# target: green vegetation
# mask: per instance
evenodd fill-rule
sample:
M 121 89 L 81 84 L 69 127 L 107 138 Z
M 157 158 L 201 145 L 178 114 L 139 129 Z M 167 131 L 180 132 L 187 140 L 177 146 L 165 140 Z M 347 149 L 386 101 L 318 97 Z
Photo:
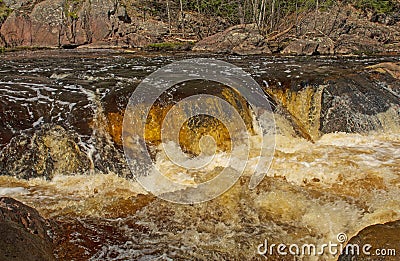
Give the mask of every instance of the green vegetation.
M 396 12 L 400 12 L 400 1 L 396 0 L 147 0 L 142 3 L 147 3 L 151 10 L 164 20 L 174 20 L 178 26 L 183 32 L 185 25 L 183 15 L 186 12 L 196 12 L 208 16 L 221 18 L 229 25 L 233 25 L 241 23 L 256 23 L 261 30 L 267 34 L 275 31 L 279 31 L 293 23 L 293 19 L 297 21 L 297 17 L 329 10 L 335 6 L 339 6 L 349 4 L 358 9 L 369 12 L 389 14 Z
M 370 11 L 383 14 L 384 13 L 386 14 L 395 12 L 400 10 L 400 5 L 398 1 L 394 0 L 356 0 L 354 1 L 350 1 L 355 7 L 363 10 Z
M 3 0 L 0 0 L 0 24 L 2 24 L 6 19 L 12 11 L 13 10 L 9 8 L 4 4 Z
M 83 1 L 79 0 L 67 0 L 66 2 L 65 0 L 65 5 L 64 9 L 65 15 L 66 17 L 71 19 L 72 20 L 76 20 L 78 19 L 78 15 L 76 11 L 81 3 Z
M 226 19 L 231 23 L 239 23 L 239 9 L 241 9 L 241 1 L 237 1 L 215 0 L 189 0 L 185 2 L 185 8 L 191 11 L 194 11 L 205 14 L 210 14 L 216 16 L 222 17 Z
M 192 49 L 193 43 L 187 42 L 183 43 L 181 42 L 164 42 L 160 43 L 156 43 L 150 44 L 145 47 L 145 50 L 150 51 L 180 51 Z
M 72 11 L 67 11 L 66 13 L 66 17 L 70 18 L 74 20 L 77 20 L 78 18 L 78 14 L 76 12 Z
M 190 28 L 191 25 L 186 23 L 186 15 L 191 14 L 198 13 L 202 16 L 190 16 L 195 19 L 203 16 L 216 18 L 218 24 L 208 25 L 208 29 L 201 29 L 206 30 L 213 31 L 215 27 L 234 25 L 244 23 L 256 23 L 260 30 L 266 34 L 287 28 L 300 14 L 304 14 L 310 12 L 330 10 L 333 6 L 343 4 L 346 0 L 251 0 L 145 0 L 138 2 L 133 2 L 132 6 L 141 13 L 144 20 L 146 20 L 146 16 L 150 15 L 168 23 L 171 30 L 184 34 L 194 28 Z M 201 20 L 197 20 L 199 26 L 206 26 Z M 360 0 L 347 0 L 354 4 Z
M 51 49 L 53 49 L 48 47 L 32 46 L 22 46 L 8 47 L 4 47 L 0 46 L 0 54 L 8 53 L 12 52 L 27 51 L 44 50 Z

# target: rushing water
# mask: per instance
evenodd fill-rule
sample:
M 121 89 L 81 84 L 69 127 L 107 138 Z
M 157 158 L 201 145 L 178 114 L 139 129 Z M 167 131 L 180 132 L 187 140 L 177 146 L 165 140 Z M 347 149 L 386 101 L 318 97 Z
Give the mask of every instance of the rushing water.
M 253 191 L 248 188 L 251 167 L 256 164 L 257 156 L 251 153 L 245 173 L 229 191 L 217 198 L 208 202 L 190 205 L 180 205 L 161 200 L 148 193 L 134 180 L 125 163 L 118 135 L 113 135 L 119 125 L 109 123 L 122 120 L 117 117 L 125 107 L 130 94 L 144 77 L 161 67 L 183 57 L 157 56 L 149 57 L 105 51 L 101 52 L 56 52 L 20 54 L 4 56 L 0 69 L 0 130 L 1 162 L 0 195 L 11 196 L 36 208 L 44 216 L 58 221 L 62 229 L 56 234 L 58 257 L 70 260 L 168 260 L 172 259 L 235 260 L 265 259 L 256 253 L 258 245 L 263 243 L 308 244 L 322 245 L 330 242 L 337 243 L 337 234 L 345 232 L 349 238 L 368 225 L 400 219 L 400 134 L 397 116 L 384 118 L 390 123 L 384 130 L 373 130 L 359 134 L 342 132 L 322 134 L 312 141 L 296 134 L 291 122 L 277 114 L 276 148 L 271 168 L 262 182 Z M 335 75 L 384 61 L 398 61 L 398 58 L 364 58 L 216 57 L 240 66 L 262 84 L 267 79 L 308 79 L 312 81 L 335 71 Z M 169 163 L 163 154 L 155 156 L 158 167 L 172 174 L 182 172 L 181 168 Z M 223 150 L 216 153 L 214 165 L 207 167 L 210 172 L 223 167 L 230 155 Z M 319 256 L 299 256 L 299 260 L 336 260 L 337 256 L 326 254 Z M 277 256 L 276 251 L 272 260 L 293 260 L 293 256 Z M 257 145 L 259 137 L 251 136 L 251 142 Z

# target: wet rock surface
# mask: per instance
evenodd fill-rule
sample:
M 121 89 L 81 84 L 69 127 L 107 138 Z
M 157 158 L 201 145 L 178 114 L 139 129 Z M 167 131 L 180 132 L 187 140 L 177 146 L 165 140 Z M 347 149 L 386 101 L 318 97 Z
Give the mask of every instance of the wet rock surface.
M 372 225 L 363 229 L 355 236 L 350 239 L 347 245 L 359 245 L 359 252 L 350 250 L 341 254 L 337 261 L 379 261 L 383 260 L 388 261 L 393 261 L 398 260 L 398 254 L 400 250 L 400 220 L 390 222 L 389 223 Z M 367 253 L 364 253 L 363 248 L 367 244 L 371 246 L 364 249 Z
M 397 69 L 396 63 L 386 63 L 382 65 L 376 64 L 369 66 L 355 66 L 351 69 L 349 64 L 329 69 L 330 67 L 322 64 L 303 68 L 304 72 L 301 77 L 287 77 L 280 71 L 275 72 L 276 78 L 271 77 L 264 82 L 265 90 L 278 105 L 288 112 L 292 121 L 303 136 L 315 141 L 323 134 L 337 132 L 360 133 L 366 133 L 370 131 L 381 131 L 394 130 L 393 126 L 399 126 L 400 101 L 398 93 L 400 88 L 399 81 L 394 77 Z M 305 75 L 307 70 L 315 74 L 313 78 Z M 294 71 L 286 70 L 286 76 L 296 72 Z
M 385 124 L 392 124 L 386 121 L 385 113 L 394 114 L 392 119 L 396 119 L 396 114 L 399 115 L 400 104 L 399 97 L 386 89 L 385 85 L 370 78 L 369 74 L 363 73 L 356 75 L 351 75 L 350 78 L 344 77 L 335 80 L 329 81 L 322 95 L 321 122 L 320 129 L 322 133 L 327 133 L 339 131 L 349 132 L 364 133 L 374 130 L 385 129 Z M 398 90 L 400 86 L 395 80 L 393 88 Z
M 46 261 L 55 260 L 53 253 L 53 245 L 52 238 L 48 235 L 51 235 L 51 227 L 49 221 L 45 220 L 35 209 L 25 205 L 18 201 L 11 198 L 2 197 L 0 200 L 0 259 L 6 261 L 10 260 L 39 261 L 41 260 Z
M 68 132 L 60 126 L 48 124 L 50 125 L 44 125 L 37 131 L 29 131 L 13 139 L 4 150 L 0 153 L 0 161 L 1 175 L 7 175 L 12 172 L 16 177 L 28 179 L 38 177 L 43 177 L 47 179 L 52 179 L 55 173 L 62 173 L 67 174 L 82 173 L 90 169 L 91 163 L 89 158 L 81 151 L 78 145 L 79 138 Z

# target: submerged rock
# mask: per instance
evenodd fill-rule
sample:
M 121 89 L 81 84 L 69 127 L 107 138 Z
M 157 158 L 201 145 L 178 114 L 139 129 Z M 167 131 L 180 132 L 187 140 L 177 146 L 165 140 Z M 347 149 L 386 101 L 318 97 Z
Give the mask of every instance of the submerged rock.
M 376 261 L 380 260 L 391 261 L 399 260 L 397 256 L 400 250 L 400 220 L 395 221 L 382 224 L 378 224 L 366 227 L 355 236 L 350 239 L 347 245 L 348 249 L 349 249 L 346 254 L 346 250 L 340 255 L 338 261 Z M 349 245 L 358 245 L 359 249 L 358 254 L 356 250 L 353 252 Z M 368 244 L 372 246 L 366 248 L 364 254 L 363 247 Z
M 205 93 L 216 96 L 226 101 L 233 106 L 244 120 L 245 125 L 250 132 L 253 132 L 252 120 L 252 113 L 245 99 L 233 89 L 222 84 L 210 81 L 204 81 L 198 80 L 182 86 L 177 86 L 176 91 L 172 91 L 162 94 L 156 102 L 151 107 L 147 116 L 147 122 L 144 135 L 147 144 L 157 146 L 162 142 L 161 132 L 164 122 L 166 116 L 177 102 L 185 98 L 198 94 Z M 198 155 L 201 151 L 199 144 L 202 137 L 206 134 L 210 135 L 217 140 L 217 146 L 219 150 L 225 151 L 230 150 L 230 135 L 226 126 L 218 119 L 204 115 L 199 115 L 186 119 L 186 112 L 177 110 L 171 118 L 170 126 L 174 126 L 174 130 L 179 130 L 179 141 L 182 148 L 187 152 Z M 131 128 L 122 130 L 122 126 L 124 118 L 124 111 L 131 93 L 126 89 L 114 90 L 109 93 L 102 99 L 103 105 L 106 109 L 106 130 L 114 142 L 118 145 L 122 145 L 122 131 L 142 137 L 142 134 L 137 133 L 140 129 L 137 125 L 142 123 L 143 111 L 147 105 L 143 104 L 137 108 L 137 113 L 131 113 L 136 116 L 130 121 L 135 122 Z M 214 110 L 217 116 L 218 111 L 223 110 L 223 104 L 211 100 L 204 101 Z M 184 119 L 182 126 L 178 125 Z M 193 111 L 197 108 L 191 108 Z
M 386 88 L 383 84 L 373 81 L 367 73 L 362 72 L 360 73 L 346 76 L 329 81 L 322 95 L 321 120 L 320 130 L 322 133 L 339 132 L 347 132 L 364 133 L 370 131 L 374 131 L 383 130 L 387 131 L 394 130 L 394 126 L 400 126 L 400 98 Z
M 12 260 L 15 261 L 21 260 L 22 261 L 44 261 L 55 260 L 53 253 L 53 243 L 51 238 L 49 235 L 51 232 L 51 227 L 49 221 L 45 220 L 36 210 L 14 199 L 3 197 L 0 200 L 0 259 L 4 261 Z
M 11 175 L 19 178 L 23 178 L 27 179 L 37 177 L 44 177 L 50 180 L 56 173 L 69 174 L 80 173 L 84 172 L 91 167 L 90 161 L 87 157 L 81 150 L 78 145 L 78 138 L 73 135 L 60 126 L 48 124 L 44 124 L 39 131 L 35 131 L 31 130 L 19 136 L 14 137 L 0 153 L 0 175 Z
M 321 135 L 334 132 L 365 133 L 371 131 L 397 131 L 400 127 L 400 101 L 399 97 L 400 83 L 396 77 L 397 67 L 393 64 L 382 64 L 361 68 L 339 70 L 335 69 L 327 73 L 324 68 L 309 68 L 315 71 L 313 77 L 305 76 L 293 79 L 279 74 L 277 79 L 268 81 L 268 85 L 264 89 L 272 98 L 291 118 L 292 123 L 296 125 L 303 137 L 317 140 Z M 370 69 L 379 70 L 378 74 Z

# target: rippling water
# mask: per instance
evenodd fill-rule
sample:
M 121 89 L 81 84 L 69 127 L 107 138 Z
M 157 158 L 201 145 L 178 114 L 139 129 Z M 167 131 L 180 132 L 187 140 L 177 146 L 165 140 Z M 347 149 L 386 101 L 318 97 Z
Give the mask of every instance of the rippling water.
M 334 133 L 324 134 L 314 142 L 289 134 L 292 126 L 284 120 L 279 124 L 280 132 L 276 137 L 276 149 L 271 169 L 260 185 L 253 190 L 248 189 L 250 171 L 246 172 L 228 192 L 209 202 L 191 205 L 179 205 L 156 198 L 142 189 L 130 176 L 124 165 L 122 152 L 104 126 L 107 114 L 122 110 L 126 103 L 126 97 L 107 98 L 114 92 L 125 90 L 130 93 L 144 77 L 162 66 L 186 57 L 143 57 L 106 51 L 108 52 L 60 52 L 20 54 L 6 57 L 0 66 L 1 124 L 0 143 L 4 152 L 15 137 L 26 136 L 28 140 L 53 146 L 51 158 L 60 160 L 51 164 L 53 173 L 50 178 L 33 177 L 28 180 L 19 178 L 13 171 L 28 171 L 36 166 L 10 168 L 4 165 L 0 179 L 0 194 L 13 197 L 36 208 L 46 217 L 59 221 L 65 234 L 60 236 L 57 253 L 60 258 L 80 260 L 168 260 L 172 259 L 229 260 L 265 259 L 257 253 L 257 246 L 265 241 L 277 244 L 312 244 L 337 243 L 336 234 L 343 233 L 350 237 L 368 225 L 400 219 L 400 129 L 379 130 L 361 134 L 351 133 Z M 242 67 L 260 82 L 271 75 L 283 78 L 312 78 L 313 74 L 328 74 L 330 70 L 343 71 L 397 58 L 263 58 L 217 57 Z M 67 145 L 73 141 L 89 159 L 82 168 L 69 168 L 60 162 L 76 147 Z M 50 131 L 42 139 L 34 140 L 31 132 L 36 133 L 46 124 L 61 125 L 63 130 Z M 182 170 L 167 162 L 160 154 L 156 164 L 174 174 Z M 217 161 L 210 169 L 221 167 L 229 156 L 222 151 L 216 154 Z M 337 256 L 326 255 L 320 256 L 303 256 L 299 260 L 336 260 Z M 275 254 L 272 260 L 294 260 L 291 256 L 279 257 Z M 256 164 L 256 155 L 251 155 L 248 165 Z M 71 134 L 71 139 L 66 141 L 63 135 Z M 258 143 L 258 137 L 253 136 L 252 143 Z M 280 116 L 276 114 L 278 125 Z

